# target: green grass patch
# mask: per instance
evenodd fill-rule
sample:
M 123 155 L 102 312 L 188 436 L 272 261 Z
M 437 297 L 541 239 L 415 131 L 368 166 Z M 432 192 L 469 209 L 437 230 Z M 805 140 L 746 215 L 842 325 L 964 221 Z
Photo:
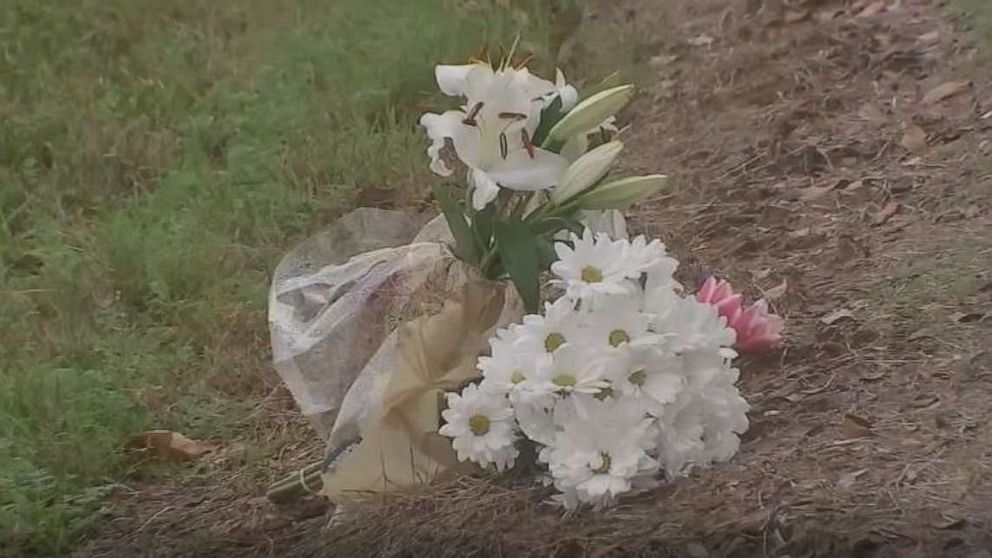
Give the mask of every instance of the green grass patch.
M 967 312 L 983 284 L 983 276 L 992 266 L 992 247 L 966 242 L 947 245 L 938 250 L 905 255 L 897 267 L 874 287 L 868 297 L 872 307 L 869 314 L 873 329 L 904 337 L 923 335 L 942 341 L 952 341 L 958 334 L 959 328 L 971 326 L 956 323 L 953 319 L 954 313 Z
M 970 32 L 979 42 L 980 47 L 986 57 L 992 54 L 992 5 L 985 0 L 952 0 L 948 8 L 949 17 L 959 25 Z
M 268 362 L 265 304 L 269 272 L 287 247 L 351 205 L 356 192 L 369 184 L 397 188 L 399 199 L 423 197 L 432 179 L 427 169 L 426 142 L 415 121 L 422 110 L 436 107 L 432 66 L 439 61 L 458 63 L 487 49 L 497 53 L 521 32 L 525 49 L 549 59 L 553 3 L 535 0 L 509 12 L 492 3 L 445 0 L 306 0 L 292 4 L 254 0 L 128 2 L 124 0 L 11 0 L 0 6 L 0 197 L 0 481 L 0 554 L 60 555 L 99 520 L 105 491 L 129 466 L 120 449 L 128 435 L 151 427 L 176 429 L 192 436 L 218 439 L 238 435 Z

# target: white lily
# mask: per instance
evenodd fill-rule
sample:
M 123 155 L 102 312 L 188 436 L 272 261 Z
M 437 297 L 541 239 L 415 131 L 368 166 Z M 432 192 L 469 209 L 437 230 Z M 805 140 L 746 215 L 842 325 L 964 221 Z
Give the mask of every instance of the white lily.
M 590 210 L 605 209 L 624 209 L 633 204 L 644 200 L 667 186 L 667 177 L 663 175 L 649 175 L 645 176 L 625 178 L 601 185 L 579 198 L 576 203 L 582 209 Z
M 560 184 L 551 194 L 552 201 L 559 205 L 584 192 L 598 182 L 610 171 L 623 148 L 623 144 L 617 140 L 602 145 L 592 150 L 580 157 L 569 166 Z
M 579 97 L 578 92 L 574 86 L 568 84 L 562 71 L 558 68 L 556 71 L 556 79 L 554 85 L 554 91 L 550 94 L 545 96 L 545 107 L 551 104 L 556 98 L 560 98 L 562 103 L 561 112 L 569 112 L 578 102 Z
M 463 66 L 437 66 L 436 77 L 441 91 L 448 95 L 463 96 L 467 103 L 460 109 L 439 114 L 427 113 L 422 116 L 420 122 L 427 130 L 432 143 L 428 149 L 432 171 L 442 176 L 450 176 L 451 170 L 439 156 L 447 139 L 451 139 L 457 156 L 469 169 L 469 184 L 473 189 L 472 205 L 478 211 L 498 196 L 500 187 L 524 191 L 542 190 L 558 184 L 567 167 L 567 161 L 559 155 L 533 145 L 530 139 L 540 120 L 540 114 L 545 104 L 547 95 L 556 93 L 556 85 L 531 75 L 527 69 L 502 68 L 495 70 L 486 63 Z
M 620 132 L 619 128 L 616 124 L 616 116 L 612 115 L 606 119 L 597 126 L 589 130 L 574 136 L 566 141 L 559 153 L 572 163 L 588 151 L 590 140 L 594 135 L 603 136 L 610 138 L 614 137 Z
M 549 145 L 556 142 L 563 143 L 580 134 L 587 134 L 598 127 L 627 104 L 633 95 L 633 85 L 623 85 L 600 92 L 582 101 L 570 111 L 552 127 L 544 144 Z

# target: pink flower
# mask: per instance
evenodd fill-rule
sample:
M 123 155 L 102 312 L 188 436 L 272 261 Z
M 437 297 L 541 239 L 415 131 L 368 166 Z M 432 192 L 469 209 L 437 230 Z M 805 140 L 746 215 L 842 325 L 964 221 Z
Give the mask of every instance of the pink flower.
M 770 313 L 766 302 L 763 298 L 744 310 L 742 306 L 742 296 L 733 292 L 732 287 L 729 282 L 710 277 L 703 284 L 696 296 L 698 301 L 715 306 L 722 317 L 726 318 L 728 326 L 736 331 L 736 346 L 741 352 L 756 353 L 781 347 L 784 322 L 780 316 Z
M 784 320 L 779 316 L 769 312 L 767 302 L 762 298 L 738 315 L 729 325 L 737 332 L 736 345 L 741 352 L 756 353 L 778 348 L 782 345 L 782 332 L 784 328 Z
M 734 293 L 730 284 L 726 281 L 719 280 L 714 277 L 709 277 L 703 284 L 696 296 L 699 302 L 711 304 L 716 307 L 720 315 L 727 319 L 728 324 L 742 312 L 742 295 Z

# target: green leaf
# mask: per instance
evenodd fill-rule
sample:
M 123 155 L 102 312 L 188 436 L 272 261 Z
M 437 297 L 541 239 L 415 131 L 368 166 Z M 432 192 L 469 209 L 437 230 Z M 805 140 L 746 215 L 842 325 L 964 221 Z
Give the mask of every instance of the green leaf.
M 538 220 L 528 225 L 531 231 L 536 235 L 542 235 L 549 234 L 552 236 L 556 233 L 562 230 L 567 230 L 573 232 L 581 233 L 583 229 L 583 225 L 574 219 L 564 217 L 550 216 Z
M 493 231 L 493 221 L 495 217 L 496 209 L 496 204 L 488 204 L 483 210 L 475 212 L 472 218 L 471 228 L 480 253 L 484 253 L 488 250 L 492 243 Z
M 542 145 L 552 127 L 564 116 L 562 110 L 562 101 L 560 97 L 556 97 L 548 107 L 542 110 L 540 118 L 540 122 L 533 134 L 531 140 L 534 145 Z
M 539 312 L 540 297 L 539 286 L 540 258 L 538 253 L 537 238 L 518 217 L 496 222 L 494 228 L 498 251 L 503 264 L 520 295 L 526 310 L 531 313 Z
M 545 237 L 539 237 L 536 244 L 539 260 L 539 270 L 542 272 L 548 270 L 553 263 L 559 259 L 554 248 L 554 243 L 552 239 Z
M 479 263 L 479 254 L 474 240 L 472 231 L 459 205 L 450 194 L 450 186 L 444 185 L 438 185 L 433 188 L 434 196 L 440 206 L 455 240 L 455 253 L 462 260 L 474 264 Z

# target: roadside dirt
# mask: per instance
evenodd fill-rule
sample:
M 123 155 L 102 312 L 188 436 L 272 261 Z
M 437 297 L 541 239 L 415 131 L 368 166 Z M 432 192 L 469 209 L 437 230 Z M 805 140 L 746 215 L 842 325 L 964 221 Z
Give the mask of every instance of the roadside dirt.
M 320 502 L 305 502 L 295 510 L 278 510 L 261 500 L 258 481 L 232 486 L 215 473 L 207 486 L 144 486 L 123 499 L 109 532 L 89 543 L 79 556 L 471 556 L 722 556 L 991 557 L 992 543 L 992 165 L 992 63 L 943 16 L 941 1 L 897 0 L 847 2 L 826 0 L 600 0 L 592 24 L 622 37 L 647 69 L 641 96 L 631 113 L 626 166 L 631 172 L 667 171 L 675 186 L 670 195 L 638 210 L 633 228 L 664 239 L 685 264 L 683 280 L 690 285 L 709 272 L 728 278 L 755 298 L 765 296 L 787 318 L 789 345 L 783 353 L 744 362 L 742 391 L 752 404 L 752 425 L 738 457 L 729 464 L 695 474 L 606 514 L 562 518 L 540 504 L 542 491 L 469 480 L 366 512 L 361 522 L 327 529 Z M 286 452 L 305 464 L 309 449 L 289 446 Z

